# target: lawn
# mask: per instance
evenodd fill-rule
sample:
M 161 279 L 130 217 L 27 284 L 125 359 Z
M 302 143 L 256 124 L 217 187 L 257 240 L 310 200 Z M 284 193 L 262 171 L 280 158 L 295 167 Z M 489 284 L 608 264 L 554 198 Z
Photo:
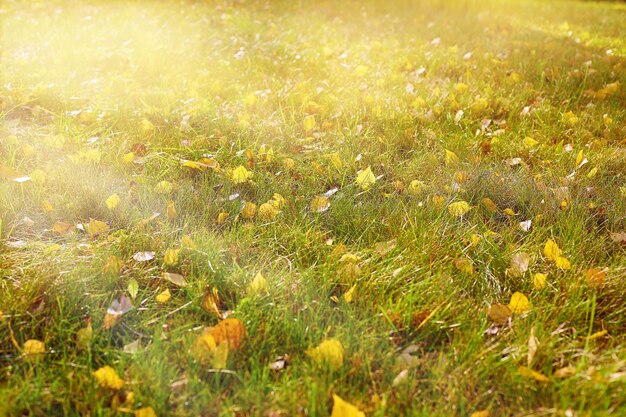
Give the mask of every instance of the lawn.
M 626 4 L 547 0 L 187 1 L 4 1 L 0 3 L 0 416 L 332 416 L 626 416 Z

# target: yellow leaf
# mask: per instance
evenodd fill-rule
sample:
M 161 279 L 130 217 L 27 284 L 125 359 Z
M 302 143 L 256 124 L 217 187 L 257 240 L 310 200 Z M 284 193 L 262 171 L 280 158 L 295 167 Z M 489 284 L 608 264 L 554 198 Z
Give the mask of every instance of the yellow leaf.
M 227 318 L 227 319 L 220 321 L 216 326 L 212 327 L 207 330 L 212 336 L 218 346 L 223 343 L 227 343 L 229 350 L 237 350 L 243 343 L 247 337 L 247 333 L 244 324 L 239 320 L 235 318 Z
M 548 382 L 549 378 L 541 373 L 533 370 L 527 367 L 521 366 L 518 369 L 518 374 L 525 377 L 534 379 L 535 380 L 539 382 Z
M 165 251 L 164 260 L 164 265 L 167 266 L 172 266 L 177 264 L 179 255 L 180 249 L 174 249 L 170 248 Z
M 287 170 L 293 170 L 295 167 L 295 161 L 291 158 L 286 158 L 283 160 L 283 164 Z
M 539 144 L 539 142 L 533 138 L 531 137 L 526 137 L 523 141 L 524 146 L 527 148 L 532 148 Z
M 217 369 L 222 369 L 226 368 L 227 361 L 229 352 L 229 343 L 223 343 L 218 345 L 214 351 L 213 350 L 213 355 L 211 363 L 212 368 Z
M 201 306 L 206 312 L 219 318 L 222 318 L 222 315 L 220 311 L 219 307 L 221 303 L 217 289 L 218 288 L 213 288 L 206 291 L 205 295 L 202 301 Z
M 588 178 L 593 178 L 598 173 L 598 169 L 599 168 L 595 167 L 591 169 L 587 175 Z
M 318 212 L 324 212 L 328 210 L 330 206 L 330 202 L 328 197 L 324 196 L 317 196 L 311 201 L 310 206 L 311 210 Z
M 314 115 L 308 115 L 304 118 L 303 123 L 303 129 L 307 132 L 309 132 L 313 130 L 316 126 L 316 120 Z
M 547 259 L 550 260 L 554 261 L 561 255 L 561 251 L 558 246 L 552 239 L 548 239 L 545 244 L 543 252 Z
M 327 339 L 320 343 L 317 347 L 307 350 L 307 354 L 316 364 L 323 364 L 327 363 L 336 368 L 341 366 L 343 364 L 344 356 L 344 349 L 340 341 L 336 339 Z
M 40 169 L 36 169 L 29 174 L 29 176 L 34 183 L 41 184 L 45 183 L 47 177 L 46 173 L 42 170 Z
M 227 212 L 221 212 L 218 214 L 217 223 L 218 225 L 222 225 L 223 224 L 227 221 L 229 217 L 229 213 Z
M 575 163 L 577 167 L 581 164 L 584 158 L 584 150 L 581 149 L 578 153 L 576 158 L 576 162 Z
M 126 164 L 130 164 L 134 161 L 135 157 L 134 153 L 132 152 L 127 152 L 129 153 L 125 153 L 122 157 L 122 163 Z
M 423 182 L 419 180 L 413 180 L 409 185 L 408 189 L 409 193 L 414 195 L 418 195 L 425 191 L 426 189 L 426 184 Z
M 334 402 L 331 417 L 365 417 L 365 414 L 353 405 L 345 401 L 335 394 L 333 394 L 333 398 Z
M 448 166 L 455 165 L 459 163 L 459 157 L 452 151 L 446 149 L 445 152 L 445 162 L 446 166 Z
M 164 180 L 160 182 L 155 186 L 155 192 L 159 194 L 168 194 L 172 192 L 174 187 L 172 183 L 168 181 Z
M 257 205 L 251 202 L 245 202 L 242 209 L 241 213 L 244 219 L 248 220 L 252 220 L 256 214 L 257 210 Z
M 113 194 L 107 198 L 105 202 L 109 210 L 113 210 L 114 209 L 118 206 L 120 201 L 120 197 L 116 194 Z
M 267 288 L 267 281 L 259 271 L 254 278 L 249 284 L 247 290 L 248 294 L 253 295 L 261 293 L 266 292 Z
M 515 216 L 516 214 L 513 209 L 509 208 L 505 208 L 503 211 L 506 215 L 511 216 Z
M 135 417 L 157 417 L 157 416 L 152 407 L 148 406 L 149 407 L 144 407 L 133 411 Z
M 171 293 L 169 289 L 167 289 L 165 290 L 156 296 L 156 301 L 159 303 L 163 304 L 170 300 L 171 296 Z
M 45 354 L 45 344 L 39 340 L 31 339 L 24 342 L 23 349 L 24 355 L 27 357 L 36 357 Z
M 352 302 L 354 297 L 354 293 L 356 288 L 356 285 L 353 285 L 343 296 L 344 299 L 348 304 Z
M 41 206 L 44 211 L 49 212 L 53 211 L 54 209 L 54 208 L 50 202 L 46 199 L 44 201 L 43 199 Z
M 527 297 L 523 294 L 519 292 L 515 292 L 512 296 L 509 305 L 510 310 L 514 314 L 521 314 L 530 310 L 530 303 Z
M 563 122 L 571 126 L 573 126 L 577 124 L 579 120 L 577 116 L 571 111 L 569 111 L 564 114 L 562 118 Z
M 469 416 L 471 417 L 488 417 L 490 416 L 490 412 L 489 408 L 484 410 L 474 412 Z
M 559 256 L 555 259 L 555 265 L 559 268 L 563 270 L 569 270 L 571 269 L 571 265 L 569 261 L 566 258 Z
M 335 168 L 335 169 L 340 170 L 342 169 L 343 165 L 342 161 L 338 153 L 333 153 L 329 155 L 329 158 L 332 164 Z
M 154 125 L 148 120 L 147 119 L 143 119 L 141 122 L 141 127 L 144 132 L 146 132 L 150 131 L 154 129 Z
M 467 202 L 463 201 L 459 201 L 457 202 L 451 203 L 448 207 L 448 212 L 452 215 L 456 217 L 460 217 L 464 215 L 470 210 L 471 210 L 471 207 Z
M 280 210 L 277 210 L 271 203 L 267 202 L 260 205 L 258 211 L 258 216 L 260 220 L 266 221 L 270 221 L 275 219 L 276 217 L 280 212 Z
M 360 65 L 356 67 L 354 72 L 357 76 L 362 77 L 366 75 L 368 71 L 368 67 L 364 65 Z
M 115 390 L 121 389 L 125 382 L 121 379 L 113 368 L 109 366 L 105 366 L 92 373 L 100 387 L 105 388 L 109 388 Z
M 94 219 L 90 219 L 89 223 L 85 225 L 85 228 L 87 232 L 90 236 L 95 236 L 95 235 L 109 231 L 109 226 L 105 223 L 101 221 Z
M 372 185 L 376 182 L 376 178 L 373 173 L 369 165 L 366 169 L 361 171 L 358 175 L 356 179 L 356 183 L 364 190 L 366 190 Z
M 471 276 L 474 272 L 473 265 L 470 259 L 466 258 L 456 258 L 453 263 L 456 269 L 465 273 Z
M 238 184 L 247 182 L 247 181 L 253 177 L 253 173 L 249 171 L 243 166 L 240 165 L 232 171 L 231 180 L 232 178 L 233 183 Z
M 71 225 L 60 221 L 56 221 L 52 226 L 52 230 L 57 233 L 59 234 L 63 234 L 69 231 L 71 227 Z
M 174 201 L 171 201 L 171 199 L 168 203 L 166 212 L 167 214 L 167 218 L 171 221 L 173 221 L 175 219 L 177 212 L 176 210 Z
M 535 273 L 533 276 L 533 287 L 538 290 L 545 288 L 546 284 L 547 274 L 539 273 Z
M 587 340 L 592 340 L 597 339 L 604 336 L 608 334 L 608 330 L 604 329 L 604 330 L 596 332 L 591 335 L 587 337 Z

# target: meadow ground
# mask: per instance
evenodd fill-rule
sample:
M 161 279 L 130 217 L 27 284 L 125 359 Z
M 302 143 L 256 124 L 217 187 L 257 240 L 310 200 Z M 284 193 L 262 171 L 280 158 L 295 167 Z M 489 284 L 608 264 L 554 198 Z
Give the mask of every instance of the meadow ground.
M 626 415 L 626 28 L 625 4 L 566 1 L 102 1 L 2 1 L 0 16 L 0 416 L 79 416 L 345 416 L 572 416 Z

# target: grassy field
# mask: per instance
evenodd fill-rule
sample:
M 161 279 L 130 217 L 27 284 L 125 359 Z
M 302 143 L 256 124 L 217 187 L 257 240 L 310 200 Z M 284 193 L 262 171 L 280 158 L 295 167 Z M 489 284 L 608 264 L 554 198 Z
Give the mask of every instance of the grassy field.
M 626 415 L 626 8 L 625 4 L 566 1 L 127 1 L 4 1 L 0 7 L 0 416 L 334 416 L 581 416 Z

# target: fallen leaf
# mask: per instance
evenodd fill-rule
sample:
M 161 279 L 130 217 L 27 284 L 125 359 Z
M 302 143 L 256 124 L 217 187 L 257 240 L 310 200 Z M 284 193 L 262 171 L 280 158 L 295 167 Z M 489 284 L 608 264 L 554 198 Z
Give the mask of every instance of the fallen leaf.
M 559 268 L 563 270 L 569 270 L 571 269 L 571 265 L 569 261 L 566 258 L 559 256 L 554 260 L 556 265 L 558 269 Z
M 121 379 L 113 368 L 109 366 L 104 366 L 93 372 L 93 376 L 94 376 L 98 385 L 103 388 L 107 388 L 115 390 L 118 390 L 122 388 L 125 382 Z
M 363 170 L 357 175 L 356 182 L 363 190 L 367 190 L 372 185 L 376 182 L 376 178 L 369 166 L 364 170 Z
M 471 417 L 490 417 L 490 410 L 488 409 L 484 409 L 486 410 L 482 410 L 474 412 L 469 416 Z
M 448 166 L 455 165 L 459 163 L 459 157 L 452 151 L 446 149 L 445 152 L 445 156 L 444 158 L 446 166 Z
M 586 338 L 588 340 L 594 340 L 602 337 L 608 334 L 608 330 L 604 329 L 604 330 L 594 333 Z
M 626 231 L 621 231 L 623 232 L 611 232 L 610 234 L 610 238 L 613 242 L 622 244 L 626 244 Z
M 338 368 L 343 364 L 344 356 L 344 349 L 340 341 L 336 339 L 328 339 L 321 342 L 317 347 L 307 350 L 307 355 L 316 363 L 320 365 L 329 364 L 333 367 Z
M 243 343 L 247 337 L 247 333 L 244 325 L 238 318 L 228 318 L 219 322 L 216 326 L 209 328 L 209 331 L 218 346 L 222 343 L 228 343 L 229 350 L 237 350 Z
M 52 230 L 57 233 L 60 234 L 64 234 L 66 233 L 70 230 L 71 226 L 70 224 L 58 221 L 52 225 Z
M 158 194 L 169 194 L 173 191 L 174 187 L 173 183 L 169 182 L 170 181 L 163 180 L 156 184 L 155 188 L 155 192 Z
M 515 292 L 511 297 L 509 305 L 510 310 L 514 314 L 522 314 L 530 310 L 530 303 L 527 297 L 523 294 L 519 292 Z
M 173 221 L 176 217 L 177 212 L 176 210 L 174 201 L 169 200 L 166 211 L 167 216 L 168 220 Z
M 104 233 L 109 231 L 109 226 L 104 222 L 91 218 L 90 219 L 89 223 L 84 226 L 87 233 L 91 236 L 95 236 L 99 234 Z
M 330 206 L 330 202 L 328 197 L 324 196 L 317 196 L 311 201 L 310 206 L 311 210 L 312 210 L 316 212 L 324 212 L 328 210 Z
M 527 378 L 531 378 L 539 382 L 548 382 L 549 378 L 541 373 L 533 370 L 527 367 L 521 366 L 518 369 L 518 374 Z
M 91 319 L 89 319 L 86 327 L 78 330 L 76 334 L 76 343 L 78 350 L 90 350 L 93 333 Z
M 244 183 L 251 179 L 253 177 L 253 173 L 249 171 L 243 166 L 240 165 L 233 170 L 231 176 L 233 183 L 237 184 Z
M 155 252 L 153 251 L 145 251 L 141 252 L 138 252 L 133 255 L 133 259 L 139 262 L 146 262 L 152 260 L 155 256 Z
M 533 287 L 538 290 L 545 288 L 546 284 L 547 276 L 547 274 L 539 273 L 535 273 L 533 276 Z
M 504 325 L 508 323 L 512 315 L 511 309 L 507 305 L 499 304 L 492 304 L 489 309 L 487 314 L 489 319 L 496 325 Z
M 180 249 L 177 249 L 169 248 L 165 251 L 164 258 L 164 265 L 167 266 L 173 266 L 179 263 L 178 262 L 178 261 Z
M 248 295 L 256 295 L 267 291 L 267 281 L 264 277 L 261 272 L 258 272 L 253 279 L 248 285 L 247 290 Z
M 268 202 L 267 202 L 260 205 L 258 209 L 258 216 L 260 220 L 265 221 L 271 221 L 275 219 L 281 212 L 275 206 Z
M 527 220 L 519 223 L 519 226 L 521 230 L 525 232 L 529 232 L 532 226 L 532 220 Z
M 156 413 L 155 412 L 152 407 L 148 406 L 149 407 L 144 407 L 133 411 L 135 417 L 157 417 Z
M 212 315 L 221 319 L 222 315 L 219 308 L 221 304 L 218 293 L 217 288 L 213 288 L 207 290 L 203 298 L 201 305 L 202 309 L 208 313 Z
M 471 206 L 465 201 L 459 201 L 450 204 L 447 209 L 449 213 L 453 216 L 458 217 L 460 217 L 464 215 L 469 211 L 471 210 Z
M 169 301 L 171 297 L 171 293 L 169 289 L 165 289 L 165 290 L 158 294 L 155 299 L 156 299 L 157 302 L 163 304 Z
M 134 279 L 130 279 L 127 286 L 127 291 L 128 291 L 132 299 L 135 299 L 137 295 L 138 291 L 138 282 Z
M 316 120 L 314 115 L 308 115 L 304 118 L 303 123 L 303 129 L 307 132 L 309 132 L 313 130 L 316 126 Z
M 167 272 L 163 272 L 162 277 L 166 280 L 180 287 L 186 287 L 188 284 L 184 277 L 180 274 Z
M 489 198 L 483 198 L 481 201 L 481 202 L 485 207 L 487 210 L 493 213 L 499 212 L 496 204 Z
M 241 214 L 244 219 L 248 220 L 252 220 L 255 216 L 257 211 L 257 205 L 251 202 L 245 202 L 241 210 Z
M 353 285 L 350 289 L 343 294 L 343 298 L 345 301 L 345 302 L 349 304 L 350 303 L 353 301 L 355 289 L 356 289 L 356 285 Z
M 465 273 L 469 275 L 473 275 L 474 271 L 473 265 L 470 259 L 466 258 L 456 258 L 453 263 L 456 269 Z
M 23 352 L 25 357 L 30 358 L 38 357 L 42 356 L 45 352 L 45 344 L 38 340 L 34 339 L 30 339 L 25 341 L 23 347 Z
M 337 395 L 333 393 L 333 400 L 334 402 L 331 417 L 365 417 L 365 414 L 356 407 L 342 399 Z
M 561 251 L 558 246 L 552 239 L 548 239 L 545 244 L 543 252 L 547 259 L 550 260 L 555 261 L 557 257 L 561 256 Z
M 572 376 L 576 373 L 576 368 L 572 366 L 567 366 L 556 370 L 553 374 L 555 378 L 560 378 L 558 379 L 566 378 Z
M 607 269 L 602 269 L 590 268 L 585 271 L 585 277 L 588 284 L 594 287 L 600 287 L 604 283 L 607 273 Z
M 529 266 L 530 259 L 530 255 L 524 252 L 518 252 L 511 257 L 510 266 L 506 271 L 513 277 L 522 277 L 527 270 Z
M 117 194 L 113 194 L 107 198 L 105 202 L 106 205 L 109 210 L 114 210 L 119 205 L 120 201 L 120 197 Z

